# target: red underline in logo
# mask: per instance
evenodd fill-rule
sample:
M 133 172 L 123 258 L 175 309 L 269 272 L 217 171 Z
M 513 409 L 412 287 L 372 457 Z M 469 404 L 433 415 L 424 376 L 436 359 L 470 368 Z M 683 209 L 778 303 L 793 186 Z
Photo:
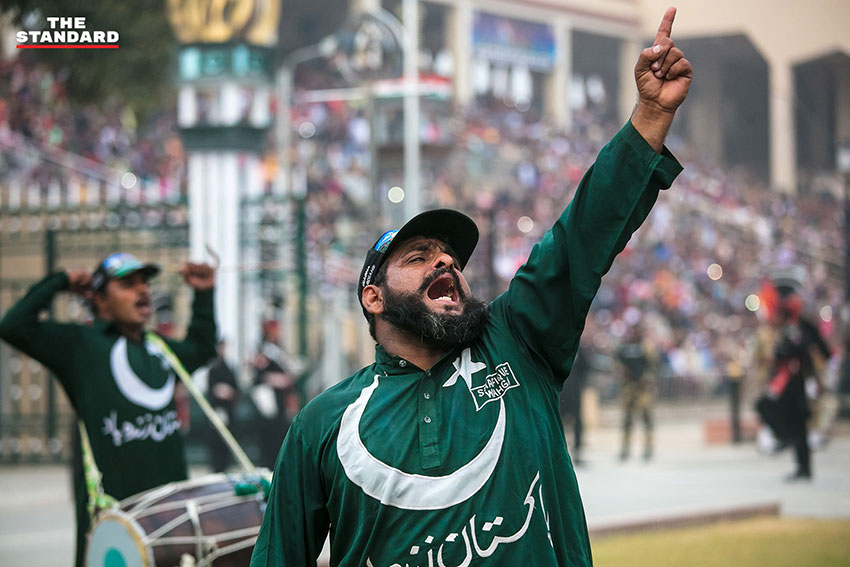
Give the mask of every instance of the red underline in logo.
M 116 44 L 93 45 L 89 44 L 76 44 L 54 45 L 21 45 L 19 44 L 15 46 L 19 49 L 118 49 L 120 45 Z

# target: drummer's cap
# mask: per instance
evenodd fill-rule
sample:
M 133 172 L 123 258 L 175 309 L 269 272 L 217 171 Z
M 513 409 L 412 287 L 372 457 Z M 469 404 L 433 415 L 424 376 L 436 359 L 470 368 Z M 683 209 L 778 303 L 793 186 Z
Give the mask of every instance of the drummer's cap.
M 115 253 L 106 257 L 97 267 L 92 275 L 91 282 L 91 286 L 94 291 L 98 291 L 102 289 L 110 279 L 120 279 L 141 271 L 150 278 L 155 276 L 160 273 L 160 268 L 157 264 L 149 263 L 143 263 L 133 255 L 128 253 Z

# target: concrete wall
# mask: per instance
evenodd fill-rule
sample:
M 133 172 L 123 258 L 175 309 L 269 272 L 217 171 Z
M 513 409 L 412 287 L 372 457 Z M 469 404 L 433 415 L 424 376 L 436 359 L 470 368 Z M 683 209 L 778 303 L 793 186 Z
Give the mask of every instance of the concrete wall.
M 769 129 L 770 181 L 772 186 L 783 191 L 795 191 L 798 186 L 795 114 L 806 110 L 797 108 L 793 66 L 838 52 L 850 55 L 850 3 L 845 0 L 811 0 L 807 2 L 777 2 L 769 0 L 716 0 L 709 2 L 698 0 L 641 0 L 641 30 L 644 37 L 653 38 L 662 14 L 670 4 L 677 5 L 678 12 L 674 27 L 674 39 L 726 36 L 739 34 L 747 37 L 767 62 L 769 70 Z M 834 69 L 839 78 L 834 82 L 837 117 L 846 116 L 850 110 L 850 91 L 842 78 L 848 72 L 839 62 Z M 821 140 L 825 146 L 833 146 L 850 130 L 850 124 L 836 124 L 835 140 Z M 701 76 L 712 77 L 710 72 Z M 697 69 L 697 81 L 701 75 Z M 831 147 L 823 151 L 833 152 Z
M 742 33 L 749 36 L 768 60 L 791 65 L 837 50 L 850 53 L 850 3 L 845 0 L 810 0 L 806 2 L 778 2 L 774 0 L 713 0 L 709 2 L 702 0 L 640 0 L 641 29 L 646 36 L 653 36 L 666 8 L 672 5 L 677 7 L 678 11 L 673 33 L 680 37 L 695 37 Z

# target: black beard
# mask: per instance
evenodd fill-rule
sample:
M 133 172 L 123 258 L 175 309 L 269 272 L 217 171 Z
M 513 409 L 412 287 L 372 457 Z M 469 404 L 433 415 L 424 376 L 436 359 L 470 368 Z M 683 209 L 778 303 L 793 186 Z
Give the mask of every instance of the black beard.
M 422 343 L 432 348 L 447 349 L 470 342 L 482 335 L 489 313 L 487 304 L 476 298 L 465 294 L 461 288 L 459 278 L 451 268 L 434 271 L 423 283 L 417 293 L 394 293 L 386 285 L 382 286 L 384 298 L 384 310 L 380 317 L 389 323 L 418 337 Z M 455 280 L 455 285 L 459 298 L 464 304 L 463 310 L 460 314 L 448 313 L 435 313 L 427 307 L 422 297 L 432 282 L 445 273 L 450 273 Z

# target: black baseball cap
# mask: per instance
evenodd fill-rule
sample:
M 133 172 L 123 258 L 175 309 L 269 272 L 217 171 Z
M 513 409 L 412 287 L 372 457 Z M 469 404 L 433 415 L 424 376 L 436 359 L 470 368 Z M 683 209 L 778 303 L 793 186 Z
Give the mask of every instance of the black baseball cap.
M 106 257 L 97 267 L 92 275 L 91 282 L 91 286 L 93 290 L 97 291 L 107 284 L 109 279 L 116 279 L 129 276 L 137 272 L 141 271 L 149 277 L 155 276 L 160 273 L 160 268 L 157 264 L 149 263 L 143 263 L 133 255 L 128 253 L 115 253 Z
M 386 231 L 368 251 L 358 281 L 357 297 L 359 302 L 364 288 L 373 283 L 375 275 L 379 270 L 384 261 L 398 244 L 414 236 L 432 237 L 441 240 L 450 246 L 456 255 L 462 271 L 478 243 L 479 232 L 475 222 L 468 216 L 458 211 L 447 209 L 438 209 L 421 213 L 413 217 L 399 229 Z

